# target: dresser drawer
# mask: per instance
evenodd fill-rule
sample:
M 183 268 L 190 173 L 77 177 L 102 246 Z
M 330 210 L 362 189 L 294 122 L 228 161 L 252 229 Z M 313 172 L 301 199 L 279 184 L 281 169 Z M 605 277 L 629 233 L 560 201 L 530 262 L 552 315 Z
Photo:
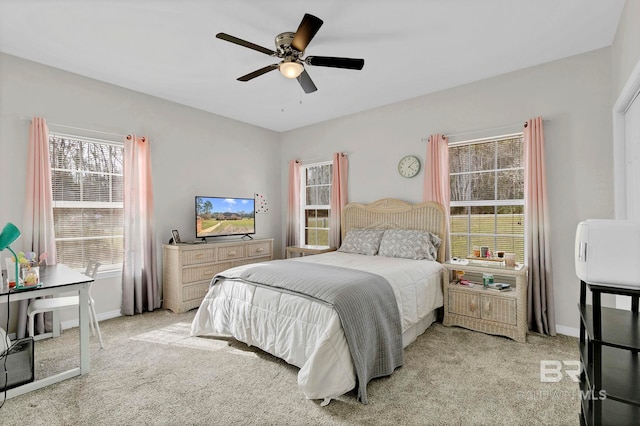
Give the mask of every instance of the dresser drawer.
M 480 317 L 479 295 L 475 293 L 449 289 L 449 304 L 448 309 L 450 313 L 458 314 L 476 318 Z
M 212 248 L 201 248 L 203 249 L 189 250 L 182 250 L 182 262 L 183 266 L 205 263 L 210 263 L 216 261 L 216 250 Z
M 187 284 L 205 280 L 210 281 L 217 272 L 218 265 L 214 264 L 209 264 L 207 265 L 197 266 L 184 268 L 182 271 L 182 283 Z
M 482 295 L 481 298 L 481 318 L 487 320 L 499 322 L 507 324 L 515 325 L 517 321 L 516 312 L 516 300 L 513 298 L 507 298 L 487 296 Z
M 218 248 L 218 260 L 221 261 L 239 259 L 245 258 L 245 245 L 238 244 L 240 245 L 236 245 L 221 247 Z
M 271 242 L 259 242 L 261 243 L 248 244 L 247 249 L 248 253 L 247 254 L 248 257 L 254 257 L 271 256 Z
M 182 292 L 182 300 L 186 302 L 188 301 L 195 300 L 198 306 L 206 294 L 209 288 L 210 283 L 207 281 L 205 282 L 196 284 L 183 287 Z

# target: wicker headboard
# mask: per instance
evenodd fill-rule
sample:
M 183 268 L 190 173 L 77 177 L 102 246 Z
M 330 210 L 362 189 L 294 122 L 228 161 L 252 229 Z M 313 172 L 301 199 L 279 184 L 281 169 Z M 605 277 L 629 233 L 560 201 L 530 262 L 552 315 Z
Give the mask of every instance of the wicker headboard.
M 428 231 L 437 235 L 444 240 L 445 234 L 445 214 L 443 206 L 434 202 L 428 202 L 417 204 L 410 204 L 397 199 L 385 198 L 369 204 L 349 203 L 342 209 L 341 230 L 343 240 L 347 231 L 352 228 L 397 229 L 412 229 Z M 444 244 L 442 244 L 438 252 L 438 262 L 444 262 Z

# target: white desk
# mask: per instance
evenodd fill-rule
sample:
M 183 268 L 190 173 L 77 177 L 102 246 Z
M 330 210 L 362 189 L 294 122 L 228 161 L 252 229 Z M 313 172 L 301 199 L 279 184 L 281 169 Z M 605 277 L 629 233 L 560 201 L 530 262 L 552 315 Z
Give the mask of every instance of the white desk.
M 77 376 L 87 374 L 90 370 L 89 339 L 89 316 L 88 293 L 89 285 L 93 279 L 62 264 L 48 266 L 40 271 L 40 276 L 43 286 L 39 288 L 19 291 L 9 290 L 4 286 L 0 287 L 0 303 L 10 302 L 57 294 L 63 292 L 77 291 L 79 296 L 79 357 L 80 363 L 78 367 L 7 390 L 7 399 Z

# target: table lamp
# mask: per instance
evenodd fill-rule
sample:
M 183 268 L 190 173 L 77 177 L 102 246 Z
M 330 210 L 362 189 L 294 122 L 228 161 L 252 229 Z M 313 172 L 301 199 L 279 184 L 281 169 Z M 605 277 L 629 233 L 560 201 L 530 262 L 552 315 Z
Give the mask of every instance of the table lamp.
M 10 244 L 17 240 L 21 234 L 17 227 L 13 224 L 9 222 L 5 226 L 0 234 L 0 252 L 7 248 L 12 254 L 14 259 L 15 271 L 15 282 L 17 286 L 19 278 L 18 262 L 18 258 L 15 252 L 11 249 Z

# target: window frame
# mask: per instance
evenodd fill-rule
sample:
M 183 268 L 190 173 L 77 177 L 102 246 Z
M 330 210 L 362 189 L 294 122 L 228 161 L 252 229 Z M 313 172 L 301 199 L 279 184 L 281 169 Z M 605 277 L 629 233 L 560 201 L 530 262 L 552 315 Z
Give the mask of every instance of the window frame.
M 119 209 L 124 218 L 124 201 L 75 201 L 55 200 L 52 196 L 52 213 L 56 209 Z M 113 146 L 123 149 L 123 164 L 124 162 L 124 141 L 102 139 L 60 132 L 49 131 L 48 147 L 50 151 L 54 138 L 59 138 L 65 140 L 71 140 L 90 143 Z M 119 263 L 107 264 L 102 264 L 99 273 L 101 275 L 118 273 L 122 271 L 123 263 L 123 257 Z M 101 239 L 106 239 L 102 237 L 59 237 L 56 232 L 54 239 L 56 246 L 56 251 L 58 251 L 58 242 L 81 241 L 87 241 Z M 52 189 L 55 185 L 54 172 L 58 171 L 69 172 L 80 172 L 87 173 L 87 170 L 78 170 L 58 168 L 54 167 L 51 161 L 50 174 Z M 103 173 L 90 171 L 88 172 L 100 175 L 120 176 L 122 184 L 121 192 L 124 192 L 124 163 L 122 173 Z M 81 272 L 85 270 L 85 266 L 81 267 L 71 267 Z M 112 198 L 114 191 L 112 186 L 109 193 Z M 111 236 L 107 239 L 113 239 L 118 237 Z M 124 239 L 124 231 L 121 238 Z
M 480 170 L 460 172 L 449 172 L 449 180 L 456 175 L 469 175 L 483 173 L 492 173 L 497 176 L 500 171 L 517 170 L 522 170 L 523 174 L 522 189 L 522 198 L 510 199 L 498 199 L 498 183 L 497 179 L 493 181 L 494 200 L 473 200 L 453 201 L 449 196 L 449 216 L 451 216 L 451 209 L 458 207 L 465 207 L 469 208 L 468 215 L 468 233 L 456 232 L 452 232 L 453 221 L 449 220 L 449 231 L 452 242 L 454 236 L 458 235 L 467 237 L 468 251 L 469 255 L 472 255 L 474 243 L 472 242 L 474 237 L 480 237 L 485 238 L 490 236 L 493 240 L 493 246 L 491 250 L 497 245 L 498 240 L 502 237 L 514 238 L 520 234 L 512 234 L 498 233 L 498 216 L 497 209 L 502 206 L 522 206 L 523 224 L 523 229 L 522 238 L 524 247 L 523 254 L 523 259 L 518 259 L 518 261 L 526 262 L 527 256 L 527 236 L 524 227 L 525 200 L 524 187 L 524 173 L 525 169 L 524 158 L 522 162 L 522 167 L 512 167 L 498 168 L 498 163 L 499 153 L 496 146 L 496 152 L 494 156 L 493 168 Z M 494 219 L 494 233 L 484 233 L 472 232 L 471 219 L 473 207 L 493 207 L 494 211 L 493 215 Z M 516 132 L 507 134 L 454 142 L 448 143 L 448 149 L 463 146 L 467 146 L 517 138 L 522 141 L 522 155 L 524 156 L 524 132 Z
M 329 160 L 330 161 L 325 161 L 306 164 L 302 164 L 300 167 L 300 192 L 299 196 L 300 202 L 299 209 L 300 213 L 299 220 L 299 245 L 308 245 L 306 238 L 306 230 L 310 228 L 306 224 L 306 214 L 307 210 L 327 210 L 327 220 L 328 226 L 325 228 L 314 227 L 314 229 L 326 230 L 328 236 L 330 232 L 330 223 L 331 211 L 330 200 L 328 205 L 306 205 L 306 198 L 307 188 L 312 186 L 306 184 L 307 169 L 314 167 L 319 167 L 328 165 L 333 167 L 333 162 Z M 331 192 L 333 181 L 328 184 Z M 312 185 L 315 186 L 328 186 L 325 184 L 320 185 Z

